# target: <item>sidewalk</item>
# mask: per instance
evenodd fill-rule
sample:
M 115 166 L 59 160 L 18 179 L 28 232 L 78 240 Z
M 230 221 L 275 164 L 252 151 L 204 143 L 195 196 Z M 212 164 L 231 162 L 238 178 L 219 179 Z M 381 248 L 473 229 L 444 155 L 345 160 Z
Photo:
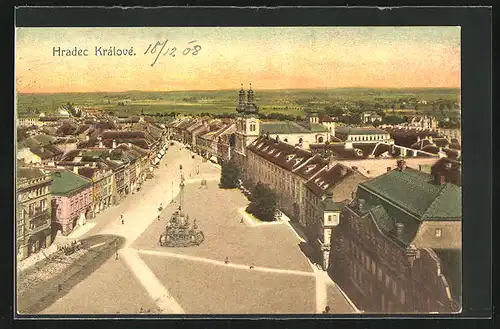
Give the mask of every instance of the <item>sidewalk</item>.
M 19 262 L 17 262 L 17 268 L 18 274 L 19 274 L 27 269 L 32 267 L 38 263 L 39 262 L 48 258 L 52 255 L 56 253 L 58 249 L 58 247 L 54 241 L 48 248 L 42 249 L 37 253 L 31 255 L 27 258 Z

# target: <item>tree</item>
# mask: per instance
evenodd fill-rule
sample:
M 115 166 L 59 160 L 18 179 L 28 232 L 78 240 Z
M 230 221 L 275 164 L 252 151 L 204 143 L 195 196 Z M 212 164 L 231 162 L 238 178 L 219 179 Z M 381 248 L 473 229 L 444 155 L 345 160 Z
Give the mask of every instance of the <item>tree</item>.
M 223 162 L 221 172 L 221 176 L 220 180 L 219 187 L 225 189 L 229 189 L 237 187 L 238 179 L 239 181 L 240 172 L 239 167 L 232 161 L 226 161 L 228 162 Z
M 252 214 L 260 220 L 263 221 L 275 221 L 277 212 L 277 204 L 278 198 L 275 192 L 264 185 L 262 183 L 258 182 L 252 190 L 251 201 L 246 210 L 247 212 Z

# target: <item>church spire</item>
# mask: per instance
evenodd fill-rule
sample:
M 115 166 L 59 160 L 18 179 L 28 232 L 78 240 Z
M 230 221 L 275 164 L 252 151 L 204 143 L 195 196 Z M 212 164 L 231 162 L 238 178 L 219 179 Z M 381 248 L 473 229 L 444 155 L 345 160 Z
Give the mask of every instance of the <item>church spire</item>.
M 248 97 L 248 103 L 251 104 L 254 102 L 254 93 L 252 89 L 251 83 L 249 84 Z

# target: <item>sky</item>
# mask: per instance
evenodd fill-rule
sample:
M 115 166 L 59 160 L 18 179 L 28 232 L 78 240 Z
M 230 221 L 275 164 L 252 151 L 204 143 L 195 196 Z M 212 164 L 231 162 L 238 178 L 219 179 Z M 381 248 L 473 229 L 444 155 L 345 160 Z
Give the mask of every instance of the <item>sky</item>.
M 391 88 L 460 88 L 460 27 L 219 27 L 153 27 L 149 28 L 16 28 L 16 91 L 21 93 L 106 92 L 136 90 L 155 91 L 236 89 L 251 82 L 254 89 L 304 89 L 358 87 Z M 133 56 L 95 56 L 97 46 L 107 50 L 111 46 L 121 49 L 133 50 Z M 88 56 L 54 56 L 53 49 L 87 49 Z M 163 52 L 152 66 L 162 46 L 158 46 L 154 54 L 145 53 L 149 46 L 167 40 Z M 162 54 L 176 47 L 175 57 Z M 193 55 L 194 45 L 201 47 L 197 54 Z

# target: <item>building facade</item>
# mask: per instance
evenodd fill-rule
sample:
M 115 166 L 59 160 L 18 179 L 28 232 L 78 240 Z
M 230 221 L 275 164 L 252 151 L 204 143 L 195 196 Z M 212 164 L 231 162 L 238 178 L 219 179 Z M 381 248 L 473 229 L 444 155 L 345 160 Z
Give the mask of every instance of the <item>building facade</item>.
M 52 186 L 52 216 L 53 226 L 64 235 L 70 234 L 77 225 L 84 225 L 92 210 L 92 203 L 93 199 L 92 188 L 92 181 L 84 177 L 67 170 L 56 169 L 51 171 L 51 176 L 53 181 Z
M 399 160 L 397 168 L 366 182 L 359 184 L 354 200 L 347 205 L 341 215 L 339 226 L 333 231 L 329 271 L 333 279 L 350 297 L 358 307 L 368 312 L 403 313 L 441 312 L 445 313 L 458 312 L 461 307 L 461 188 L 453 183 L 447 182 L 441 174 L 432 175 L 407 167 L 404 160 Z
M 16 243 L 17 259 L 22 260 L 44 248 L 50 246 L 51 242 L 51 177 L 38 168 L 22 167 L 17 169 L 16 186 L 17 201 L 16 208 Z

